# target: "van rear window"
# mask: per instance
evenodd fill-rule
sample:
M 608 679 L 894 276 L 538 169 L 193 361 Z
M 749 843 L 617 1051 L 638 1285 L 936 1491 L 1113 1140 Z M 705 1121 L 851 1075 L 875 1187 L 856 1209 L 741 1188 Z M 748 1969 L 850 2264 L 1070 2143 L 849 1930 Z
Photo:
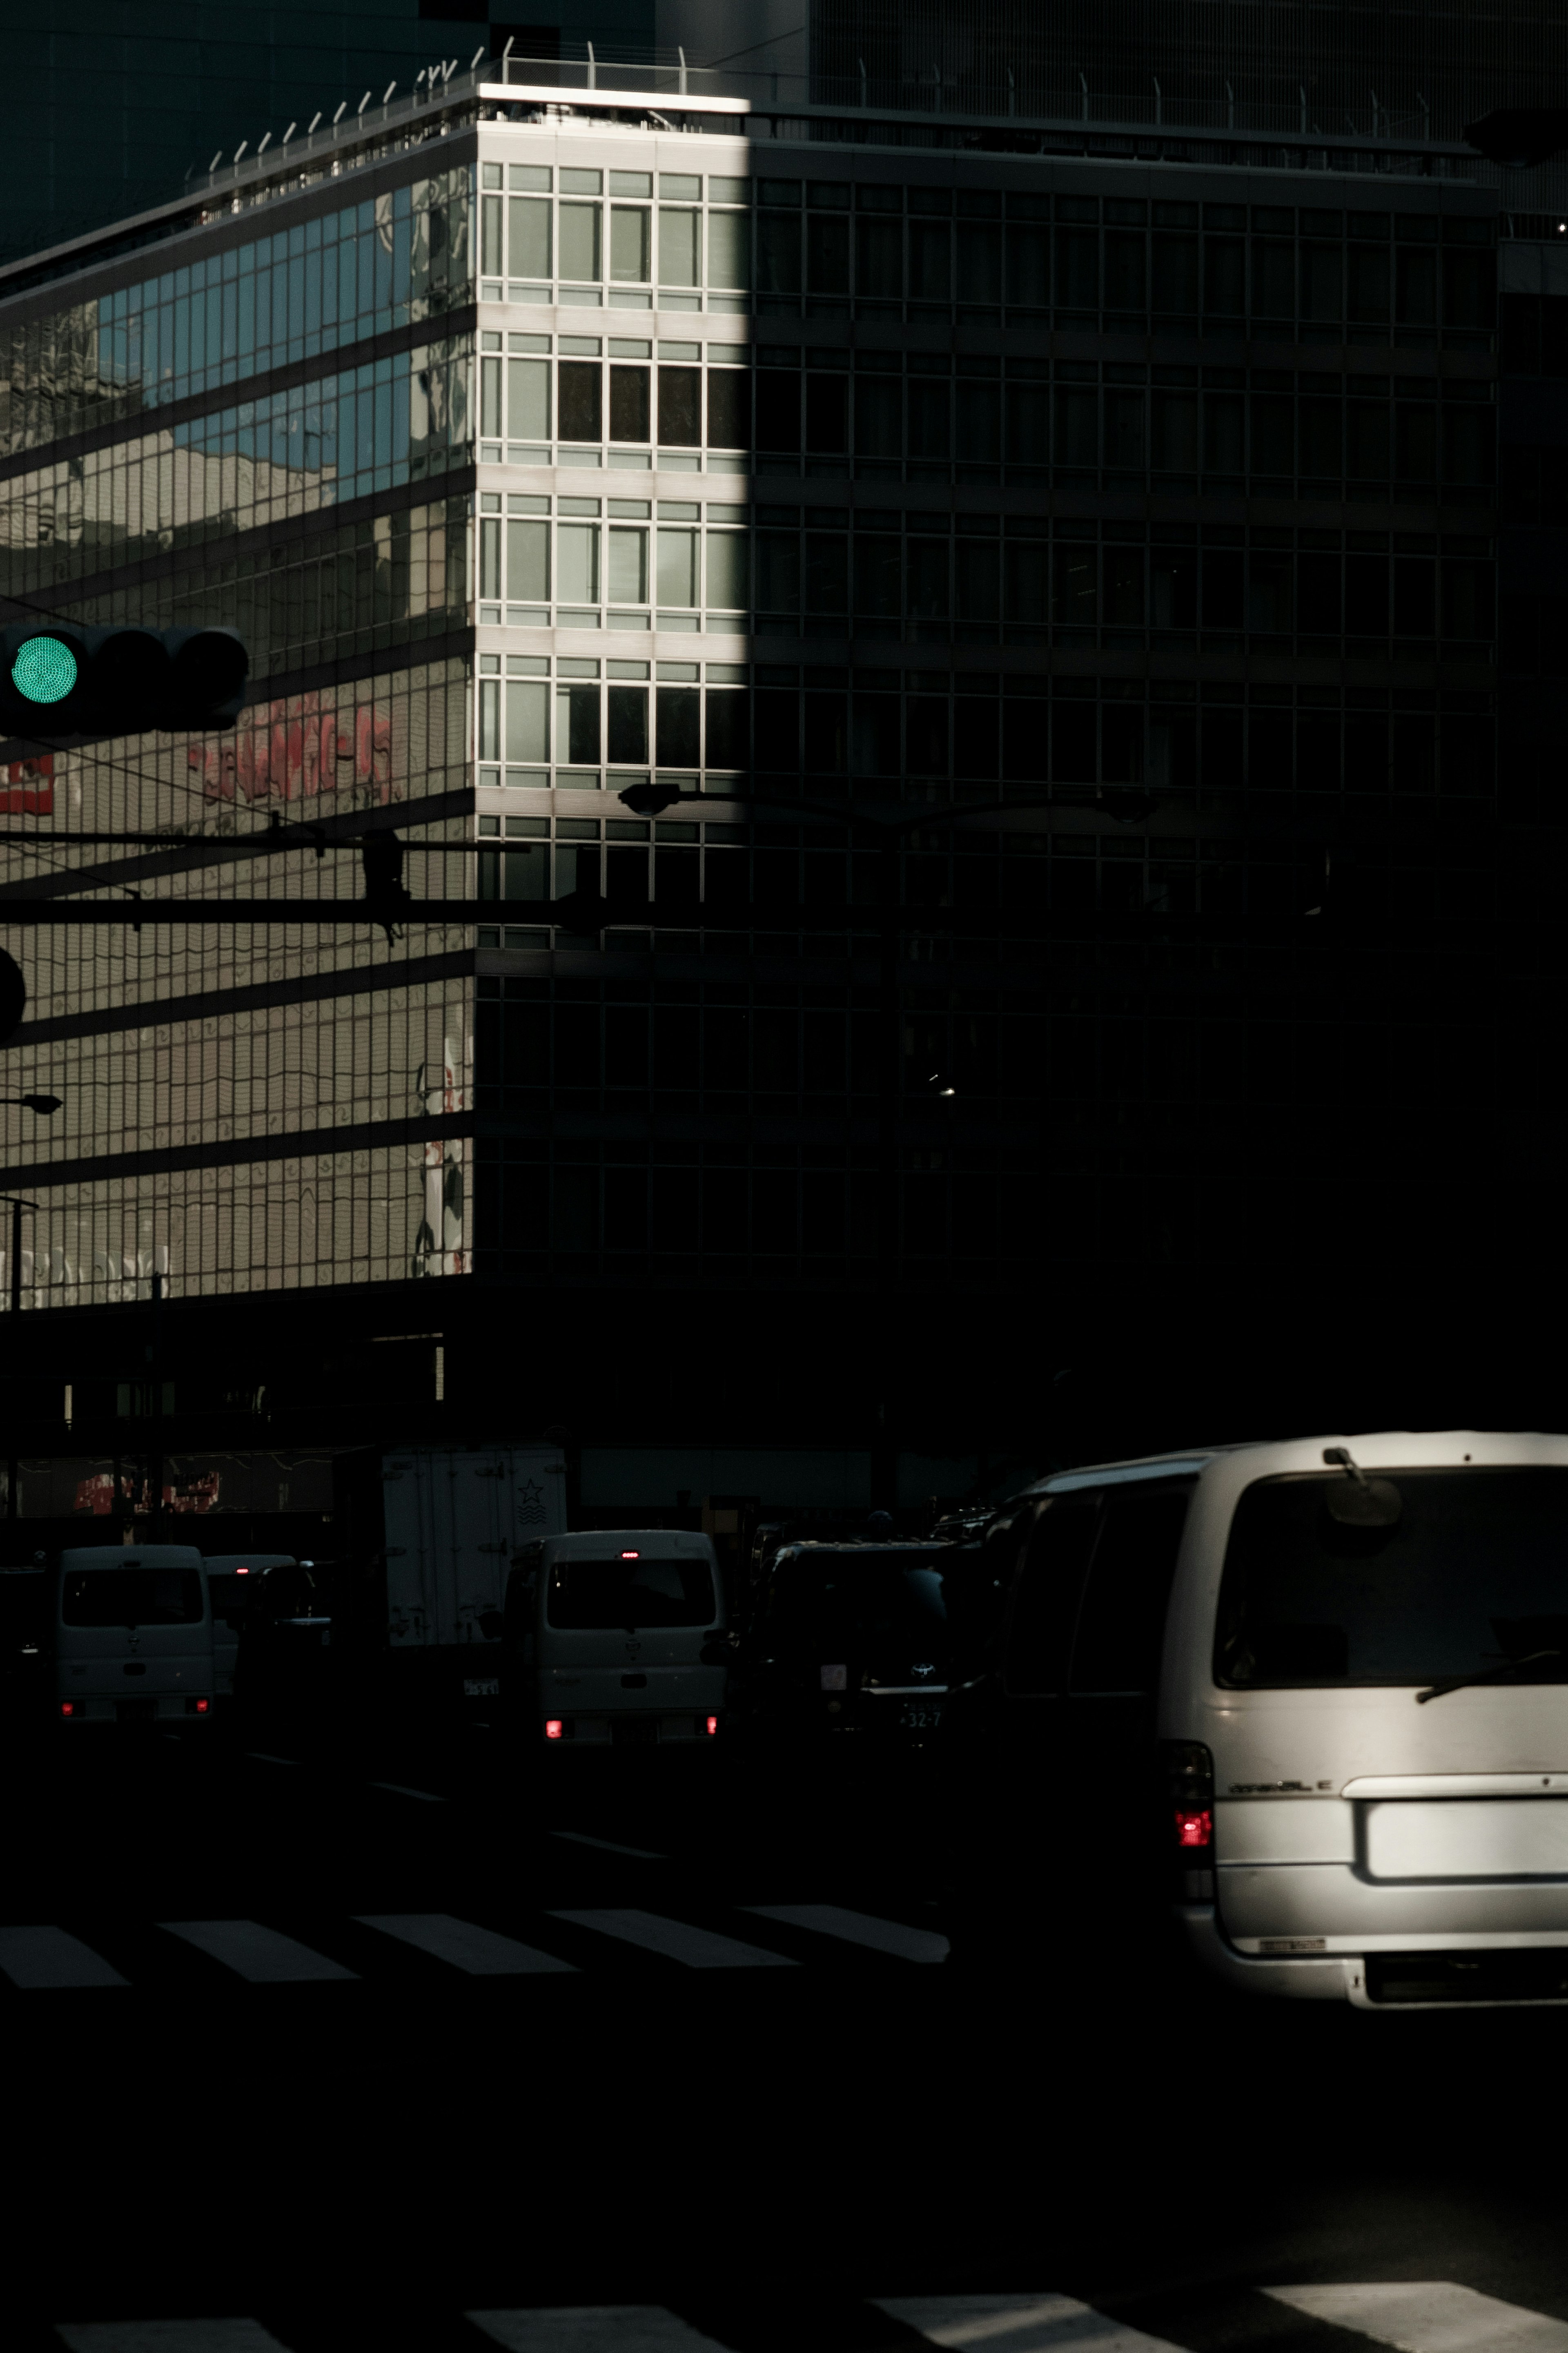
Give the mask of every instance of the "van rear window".
M 1568 1472 L 1549 1467 L 1401 1470 L 1371 1475 L 1382 1495 L 1379 1524 L 1357 1525 L 1344 1516 L 1345 1472 L 1260 1480 L 1243 1492 L 1230 1532 L 1215 1630 L 1214 1679 L 1230 1687 L 1308 1687 L 1421 1683 L 1482 1673 L 1510 1683 L 1568 1680 Z
M 613 1557 L 559 1560 L 551 1568 L 546 1620 L 553 1629 L 584 1630 L 608 1630 L 710 1625 L 715 1617 L 714 1586 L 708 1564 L 696 1558 L 647 1558 L 627 1561 Z
M 68 1572 L 62 1582 L 62 1622 L 80 1628 L 198 1624 L 204 1619 L 202 1580 L 198 1570 L 172 1568 Z

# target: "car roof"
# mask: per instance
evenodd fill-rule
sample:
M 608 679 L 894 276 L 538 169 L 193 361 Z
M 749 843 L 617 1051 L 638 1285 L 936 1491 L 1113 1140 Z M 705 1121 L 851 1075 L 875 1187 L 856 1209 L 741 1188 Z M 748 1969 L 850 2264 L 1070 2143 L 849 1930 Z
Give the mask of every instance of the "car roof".
M 1316 1435 L 1210 1444 L 1052 1472 L 1026 1486 L 1014 1501 L 1094 1487 L 1180 1476 L 1197 1477 L 1225 1462 L 1237 1463 L 1252 1476 L 1324 1470 L 1327 1450 L 1345 1447 L 1361 1468 L 1384 1469 L 1568 1461 L 1568 1440 L 1558 1434 L 1535 1431 L 1481 1431 L 1454 1428 L 1445 1430 L 1329 1431 Z

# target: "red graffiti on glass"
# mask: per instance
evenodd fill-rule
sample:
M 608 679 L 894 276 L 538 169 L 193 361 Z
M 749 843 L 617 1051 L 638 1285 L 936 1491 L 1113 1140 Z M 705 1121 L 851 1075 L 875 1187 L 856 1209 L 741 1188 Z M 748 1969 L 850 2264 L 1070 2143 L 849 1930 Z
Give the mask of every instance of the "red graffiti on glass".
M 302 800 L 346 790 L 384 804 L 395 798 L 392 784 L 392 731 L 390 719 L 367 704 L 347 713 L 322 703 L 315 692 L 273 702 L 228 737 L 192 744 L 186 752 L 189 766 L 202 775 L 204 797 L 220 801 Z
M 8 814 L 53 814 L 53 754 L 45 754 L 5 764 L 0 788 L 0 809 Z

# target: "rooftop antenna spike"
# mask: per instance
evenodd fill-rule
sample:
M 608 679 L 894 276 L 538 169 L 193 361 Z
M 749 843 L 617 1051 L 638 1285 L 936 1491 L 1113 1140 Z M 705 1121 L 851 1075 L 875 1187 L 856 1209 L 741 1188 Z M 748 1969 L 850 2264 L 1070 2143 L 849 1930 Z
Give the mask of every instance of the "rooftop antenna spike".
M 216 170 L 222 157 L 222 153 L 221 149 L 216 152 L 207 167 L 209 175 Z
M 347 102 L 345 99 L 340 104 L 331 119 L 331 127 L 335 127 L 340 121 L 347 107 Z
M 361 119 L 366 107 L 370 101 L 373 92 L 368 88 L 363 94 L 356 111 L 356 121 Z
M 264 135 L 257 150 L 257 158 L 258 161 L 272 140 L 272 135 L 270 132 Z
M 1154 121 L 1157 126 L 1163 125 L 1163 90 L 1158 77 L 1152 78 L 1155 106 Z
M 587 51 L 588 66 L 587 87 L 591 90 L 596 88 L 596 59 L 594 42 L 590 40 L 585 43 Z
M 312 118 L 307 129 L 307 137 L 312 135 L 322 119 L 322 111 L 319 109 Z
M 688 68 L 684 47 L 678 46 L 679 73 L 679 93 L 685 96 L 688 92 Z
M 396 80 L 395 79 L 388 84 L 384 95 L 382 102 L 384 108 L 387 105 L 397 86 Z
M 281 144 L 286 148 L 298 126 L 297 119 L 290 122 L 282 138 Z
M 468 71 L 473 72 L 479 64 L 480 59 L 489 57 L 488 45 L 481 45 L 475 52 L 469 65 Z
M 238 164 L 248 145 L 248 141 L 242 141 L 232 160 L 235 165 Z
M 452 60 L 443 62 L 442 76 L 444 85 L 448 82 L 459 61 L 455 57 Z

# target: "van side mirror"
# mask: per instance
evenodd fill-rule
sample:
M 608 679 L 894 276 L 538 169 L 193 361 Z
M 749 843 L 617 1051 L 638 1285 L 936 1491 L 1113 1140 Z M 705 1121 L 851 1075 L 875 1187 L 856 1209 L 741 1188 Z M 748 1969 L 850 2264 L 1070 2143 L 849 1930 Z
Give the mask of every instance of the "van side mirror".
M 502 1634 L 505 1621 L 502 1612 L 492 1609 L 479 1613 L 477 1622 L 480 1631 L 486 1641 L 497 1641 Z

